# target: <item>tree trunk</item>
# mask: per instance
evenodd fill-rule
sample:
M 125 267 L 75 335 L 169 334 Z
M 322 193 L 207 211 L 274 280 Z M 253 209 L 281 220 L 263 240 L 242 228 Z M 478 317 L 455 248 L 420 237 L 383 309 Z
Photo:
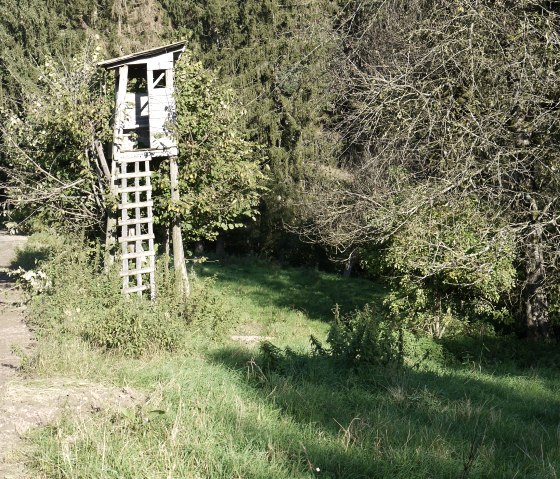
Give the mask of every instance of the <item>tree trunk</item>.
M 343 276 L 343 277 L 347 278 L 351 277 L 354 269 L 355 263 L 356 265 L 355 251 L 352 251 L 344 265 Z
M 183 295 L 188 296 L 190 293 L 190 285 L 186 268 L 181 228 L 179 215 L 175 214 L 172 225 L 172 238 L 174 262 L 174 266 L 177 285 Z M 178 180 L 178 166 L 176 157 L 170 157 L 170 178 L 171 198 L 173 203 L 177 203 L 180 199 L 179 185 Z
M 169 260 L 171 256 L 170 251 L 170 228 L 166 225 L 164 232 L 164 245 L 165 265 L 164 265 L 166 276 L 166 278 L 169 272 Z
M 105 266 L 107 270 L 114 264 L 115 260 L 116 237 L 117 229 L 117 220 L 114 213 L 110 210 L 107 214 L 106 239 L 105 252 L 106 252 L 105 261 Z
M 548 339 L 550 335 L 548 302 L 545 287 L 546 272 L 544 256 L 543 233 L 543 228 L 538 218 L 538 210 L 535 199 L 531 198 L 532 222 L 532 228 L 528 236 L 528 242 L 526 246 L 526 268 L 527 276 L 523 294 L 524 310 L 528 336 L 531 339 L 537 340 Z
M 216 255 L 219 257 L 224 257 L 225 255 L 225 239 L 223 233 L 220 233 L 217 238 L 216 241 Z
M 117 222 L 116 213 L 111 210 L 106 210 L 107 217 L 106 220 L 106 236 L 105 259 L 105 268 L 108 269 L 114 264 L 115 260 L 116 239 L 117 231 Z M 94 140 L 92 145 L 97 154 L 97 159 L 96 163 L 100 175 L 102 175 L 101 181 L 104 178 L 109 188 L 112 198 L 116 203 L 117 199 L 117 196 L 114 183 L 113 184 L 114 172 L 112 174 L 109 168 L 101 142 L 98 140 Z

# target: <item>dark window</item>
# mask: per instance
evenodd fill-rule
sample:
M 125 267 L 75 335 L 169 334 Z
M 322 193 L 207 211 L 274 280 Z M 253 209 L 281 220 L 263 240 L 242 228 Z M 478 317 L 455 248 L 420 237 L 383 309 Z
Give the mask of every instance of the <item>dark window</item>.
M 153 88 L 165 88 L 166 86 L 166 70 L 154 70 L 153 73 Z
M 138 65 L 129 65 L 128 70 L 128 75 L 127 92 L 132 93 L 147 93 L 147 68 L 146 64 L 140 64 Z

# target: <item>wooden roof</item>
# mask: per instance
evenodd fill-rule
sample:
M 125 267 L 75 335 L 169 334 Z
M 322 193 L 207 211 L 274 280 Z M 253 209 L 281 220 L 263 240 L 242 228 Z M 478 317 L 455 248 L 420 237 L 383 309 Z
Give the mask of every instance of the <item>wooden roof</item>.
M 179 51 L 183 51 L 186 41 L 182 41 L 163 46 L 131 54 L 124 56 L 111 59 L 100 62 L 97 65 L 104 68 L 109 69 L 115 68 L 119 66 L 124 65 L 132 61 L 156 56 L 165 53 Z

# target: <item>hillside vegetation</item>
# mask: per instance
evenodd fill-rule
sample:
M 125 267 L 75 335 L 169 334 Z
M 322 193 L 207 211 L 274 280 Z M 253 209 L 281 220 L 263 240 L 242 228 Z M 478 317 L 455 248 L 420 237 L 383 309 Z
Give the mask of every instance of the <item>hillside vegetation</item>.
M 112 79 L 94 66 L 98 60 L 185 38 L 188 49 L 177 72 L 177 89 L 180 189 L 184 192 L 180 211 L 174 212 L 166 193 L 168 164 L 159 166 L 156 186 L 160 244 L 173 216 L 181 221 L 186 242 L 192 250 L 197 240 L 216 241 L 231 252 L 269 257 L 295 265 L 318 265 L 330 270 L 356 266 L 368 275 L 390 281 L 392 318 L 414 333 L 442 337 L 449 333 L 469 333 L 470 324 L 482 322 L 504 332 L 546 341 L 553 339 L 558 323 L 559 173 L 558 152 L 560 49 L 560 8 L 556 1 L 526 0 L 517 2 L 445 1 L 338 2 L 331 0 L 300 2 L 129 0 L 66 3 L 56 0 L 48 2 L 7 2 L 0 24 L 0 119 L 0 177 L 6 221 L 27 228 L 41 222 L 98 236 L 103 232 L 106 214 L 113 207 L 106 180 L 97 173 L 95 142 L 111 140 Z
M 499 477 L 556 478 L 560 469 L 559 339 L 560 335 L 560 2 L 555 0 L 265 0 L 124 0 L 74 1 L 4 0 L 0 24 L 0 226 L 35 235 L 20 256 L 20 283 L 29 293 L 29 321 L 38 339 L 37 350 L 21 361 L 28 374 L 73 376 L 145 391 L 147 402 L 123 411 L 99 410 L 79 418 L 71 413 L 29 436 L 25 461 L 37 477 L 334 478 Z M 122 280 L 105 237 L 117 205 L 100 151 L 113 139 L 114 78 L 98 61 L 182 40 L 187 47 L 175 65 L 173 133 L 179 147 L 178 158 L 152 161 L 157 298 L 122 297 Z
M 560 382 L 557 373 L 560 357 L 556 349 L 539 347 L 511 338 L 489 337 L 418 343 L 406 352 L 405 363 L 357 365 L 342 358 L 321 355 L 309 345 L 310 334 L 323 342 L 333 317 L 327 305 L 339 300 L 342 314 L 367 303 L 379 304 L 387 292 L 373 283 L 248 259 L 228 258 L 198 268 L 197 285 L 205 284 L 204 295 L 191 298 L 188 317 L 159 303 L 148 317 L 141 314 L 147 304 L 136 304 L 105 288 L 90 268 L 87 252 L 76 253 L 67 245 L 53 255 L 43 246 L 52 240 L 44 236 L 31 241 L 19 261 L 41 253 L 51 258 L 40 266 L 53 281 L 49 294 L 35 296 L 31 304 L 33 323 L 40 340 L 36 351 L 25 362 L 28 374 L 43 376 L 62 375 L 145 390 L 147 401 L 125 411 L 102 410 L 77 417 L 70 412 L 55 423 L 31 434 L 25 458 L 35 477 L 58 478 L 108 477 L 303 478 L 435 477 L 554 478 L 560 464 L 558 427 Z M 108 328 L 126 328 L 137 336 L 125 335 L 121 344 L 107 342 L 98 348 Z M 142 335 L 149 335 L 151 350 L 130 349 Z M 261 343 L 233 340 L 232 336 L 268 336 L 269 340 Z M 166 342 L 155 343 L 164 329 Z

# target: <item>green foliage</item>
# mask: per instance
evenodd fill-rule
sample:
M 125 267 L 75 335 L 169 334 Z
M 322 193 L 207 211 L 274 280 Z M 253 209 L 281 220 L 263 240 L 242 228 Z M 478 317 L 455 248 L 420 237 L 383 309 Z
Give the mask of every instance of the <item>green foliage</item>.
M 468 199 L 459 202 L 419 209 L 392 238 L 385 251 L 383 262 L 388 273 L 393 276 L 393 290 L 385 301 L 391 315 L 405 327 L 413 330 L 426 332 L 438 338 L 446 334 L 456 334 L 467 329 L 470 323 L 479 319 L 503 321 L 508 321 L 512 316 L 505 310 L 503 301 L 513 290 L 517 282 L 515 236 L 513 231 L 491 217 L 489 212 L 480 209 L 480 205 Z
M 215 286 L 227 298 L 231 307 L 242 312 L 247 321 L 262 314 L 262 310 L 274 304 L 274 310 L 265 318 L 261 318 L 261 323 L 265 322 L 270 325 L 258 334 L 274 336 L 292 331 L 305 345 L 308 332 L 301 328 L 302 318 L 306 317 L 326 326 L 332 321 L 332 306 L 337 303 L 342 315 L 361 308 L 368 303 L 374 302 L 381 303 L 387 291 L 383 286 L 362 278 L 344 278 L 315 269 L 290 267 L 252 257 L 238 257 L 232 256 L 209 261 L 198 266 L 197 271 L 201 278 L 216 277 Z
M 196 331 L 205 335 L 207 338 L 215 340 L 222 337 L 226 333 L 231 330 L 232 326 L 236 323 L 238 313 L 228 303 L 224 295 L 217 291 L 214 282 L 214 278 L 201 280 L 195 280 L 193 290 L 187 301 L 183 303 L 184 308 L 181 314 L 189 324 L 191 331 Z
M 25 89 L 20 110 L 0 109 L 0 116 L 2 120 L 0 148 L 5 162 L 0 168 L 7 178 L 6 194 L 9 204 L 22 216 L 41 218 L 49 224 L 57 224 L 73 230 L 97 226 L 104 214 L 106 187 L 100 173 L 93 146 L 95 140 L 105 141 L 109 138 L 109 120 L 111 113 L 111 101 L 105 85 L 106 80 L 105 73 L 96 68 L 96 62 L 99 58 L 100 48 L 95 39 L 91 39 L 77 56 L 64 62 L 51 58 L 36 69 L 37 81 L 36 89 Z
M 44 229 L 35 233 L 26 240 L 24 247 L 16 249 L 16 255 L 13 261 L 13 265 L 24 270 L 31 270 L 38 267 L 46 261 L 50 259 L 54 253 L 62 248 L 65 242 L 63 237 L 57 234 L 55 230 Z
M 231 85 L 245 111 L 240 124 L 240 131 L 244 136 L 262 145 L 261 162 L 265 159 L 271 181 L 261 209 L 261 215 L 254 227 L 253 242 L 267 254 L 276 256 L 280 250 L 293 256 L 300 244 L 285 238 L 284 225 L 293 221 L 299 192 L 298 183 L 304 179 L 309 161 L 331 162 L 337 151 L 337 142 L 323 127 L 329 122 L 332 95 L 328 88 L 332 80 L 331 69 L 337 42 L 334 26 L 338 9 L 338 2 L 329 0 L 314 0 L 304 3 L 292 1 L 282 3 L 247 0 L 224 1 L 220 0 L 163 0 L 162 4 L 169 15 L 176 30 L 190 38 L 189 43 L 206 66 L 219 73 L 220 83 Z
M 497 334 L 489 328 L 482 327 L 474 334 L 457 336 L 450 338 L 444 338 L 441 342 L 448 356 L 464 365 L 468 365 L 476 367 L 497 368 L 504 370 L 509 368 L 516 369 L 523 369 L 546 368 L 552 371 L 557 370 L 560 366 L 560 352 L 556 344 L 552 343 L 546 344 L 530 341 L 523 341 L 511 335 Z
M 397 327 L 384 319 L 368 305 L 362 309 L 341 317 L 336 308 L 334 323 L 329 332 L 327 340 L 331 347 L 330 353 L 335 357 L 345 360 L 351 363 L 380 364 L 397 363 L 401 361 L 402 347 L 402 334 Z
M 65 63 L 74 56 L 79 54 L 88 38 L 94 35 L 99 35 L 103 50 L 115 55 L 143 50 L 161 44 L 165 29 L 162 25 L 168 22 L 158 2 L 143 2 L 134 3 L 118 0 L 100 0 L 96 2 L 81 0 L 69 2 L 62 0 L 37 1 L 32 0 L 4 0 L 2 4 L 3 15 L 0 19 L 0 106 L 9 105 L 16 108 L 27 90 L 35 87 L 37 80 L 34 66 L 43 64 L 51 58 L 55 58 L 58 62 Z
M 66 58 L 77 52 L 84 39 L 85 35 L 82 28 L 75 28 L 70 17 L 57 11 L 64 2 L 39 2 L 31 0 L 5 0 L 2 5 L 3 14 L 0 20 L 0 107 L 10 106 L 16 108 L 25 91 L 35 87 L 37 79 L 34 65 L 43 64 L 48 56 L 57 57 L 61 55 Z M 74 20 L 92 7 L 91 4 L 75 16 Z
M 158 279 L 158 300 L 154 302 L 134 296 L 126 297 L 121 293 L 122 283 L 116 271 L 107 272 L 100 269 L 100 247 L 95 243 L 88 245 L 78 238 L 65 239 L 58 236 L 55 248 L 35 266 L 46 276 L 50 286 L 43 294 L 34 295 L 31 305 L 33 321 L 39 335 L 46 337 L 58 337 L 60 341 L 65 337 L 79 338 L 104 350 L 115 350 L 127 356 L 140 356 L 159 351 L 174 351 L 183 344 L 187 332 L 199 331 L 210 337 L 216 337 L 225 325 L 230 324 L 233 318 L 231 312 L 223 306 L 210 286 L 211 281 L 195 281 L 193 293 L 187 300 L 175 292 L 172 275 L 161 273 Z M 23 251 L 35 252 L 39 243 L 41 253 L 50 246 L 42 244 L 40 236 L 32 239 Z M 158 270 L 164 271 L 162 263 Z
M 49 377 L 73 377 L 104 385 L 141 389 L 145 402 L 123 410 L 104 402 L 98 411 L 68 409 L 60 419 L 29 433 L 24 456 L 31 476 L 52 478 L 85 477 L 153 478 L 159 477 L 308 479 L 315 476 L 333 478 L 458 478 L 467 470 L 470 477 L 555 479 L 560 462 L 558 443 L 558 355 L 552 346 L 546 348 L 510 337 L 498 344 L 489 339 L 444 338 L 445 347 L 461 361 L 435 363 L 428 358 L 437 358 L 437 350 L 419 342 L 418 350 L 406 354 L 421 359 L 427 350 L 434 351 L 416 367 L 395 368 L 369 364 L 364 367 L 346 367 L 339 361 L 311 353 L 301 340 L 311 334 L 323 341 L 326 331 L 324 304 L 332 304 L 338 293 L 344 298 L 360 290 L 364 296 L 373 291 L 374 284 L 300 268 L 284 268 L 249 257 L 197 266 L 218 279 L 207 288 L 219 291 L 219 303 L 231 306 L 240 319 L 235 328 L 247 334 L 269 334 L 277 346 L 268 348 L 278 362 L 262 368 L 264 357 L 254 347 L 222 337 L 209 341 L 207 332 L 187 325 L 187 339 L 174 353 L 131 358 L 118 354 L 107 354 L 67 334 L 40 336 L 28 373 L 43 376 L 38 383 L 49 384 Z M 82 299 L 87 299 L 88 284 L 79 284 L 77 289 L 85 288 Z M 40 320 L 42 312 L 31 307 L 32 316 Z M 75 306 L 70 294 L 61 305 Z M 67 268 L 71 281 L 80 280 Z M 46 304 L 54 297 L 42 295 Z M 380 311 L 379 298 L 373 311 Z M 428 337 L 428 344 L 440 344 Z
M 271 179 L 259 215 L 254 215 L 255 203 L 240 198 L 239 191 L 252 187 L 245 173 L 252 173 L 244 160 L 238 167 L 228 161 L 213 168 L 218 192 L 214 192 L 200 177 L 202 172 L 192 165 L 181 186 L 192 195 L 181 209 L 192 214 L 184 222 L 187 237 L 215 237 L 218 231 L 231 231 L 243 224 L 252 226 L 252 234 L 247 236 L 252 248 L 262 248 L 265 253 L 275 255 L 280 251 L 293 262 L 314 262 L 316 253 L 310 248 L 302 248 L 295 235 L 284 235 L 284 224 L 294 220 L 294 199 L 300 194 L 296 184 L 304 178 L 307 160 L 331 161 L 338 147 L 322 126 L 328 122 L 332 104 L 325 88 L 331 81 L 329 70 L 337 42 L 333 29 L 338 11 L 337 2 L 326 0 L 278 5 L 247 0 L 228 2 L 217 0 L 209 2 L 164 0 L 160 2 L 103 0 L 95 3 L 54 0 L 45 3 L 7 0 L 5 16 L 0 21 L 0 45 L 5 45 L 0 56 L 1 96 L 17 111 L 24 91 L 36 89 L 38 80 L 33 65 L 42 65 L 53 57 L 57 63 L 67 64 L 70 57 L 79 53 L 87 37 L 100 34 L 99 44 L 104 55 L 117 55 L 141 50 L 179 38 L 189 37 L 189 46 L 210 70 L 216 72 L 211 89 L 230 106 L 229 113 L 204 99 L 197 108 L 217 108 L 217 112 L 237 135 L 226 145 L 219 145 L 217 151 L 229 158 L 250 156 L 259 163 L 266 163 L 267 174 Z M 207 155 L 202 167 L 209 167 L 208 152 L 222 141 L 214 137 L 199 138 L 194 150 L 206 148 L 206 152 L 185 150 L 184 158 L 189 161 L 198 154 Z M 260 145 L 256 151 L 253 143 L 240 144 L 240 137 Z M 87 205 L 81 211 L 91 217 L 91 204 Z M 236 101 L 232 99 L 225 85 L 235 91 Z M 0 152 L 0 164 L 8 165 Z M 166 178 L 161 178 L 161 185 L 164 192 Z M 246 146 L 253 152 L 246 155 Z M 171 216 L 166 209 L 162 216 Z
M 157 201 L 158 221 L 168 225 L 176 214 L 180 215 L 184 235 L 191 240 L 203 238 L 212 239 L 221 231 L 243 227 L 243 220 L 254 218 L 265 178 L 261 171 L 257 145 L 244 139 L 238 128 L 241 109 L 236 103 L 232 91 L 224 88 L 218 84 L 215 75 L 208 71 L 186 51 L 182 55 L 175 68 L 175 93 L 177 116 L 174 128 L 179 144 L 179 185 L 182 198 L 177 205 L 170 200 L 168 163 L 163 164 L 153 182 L 157 189 Z
M 342 316 L 337 307 L 334 311 L 335 315 L 333 323 L 327 335 L 327 342 L 331 345 L 329 349 L 324 348 L 320 340 L 312 336 L 311 343 L 315 353 L 321 356 L 330 356 L 351 365 L 403 365 L 417 368 L 428 360 L 433 365 L 444 365 L 444 352 L 443 347 L 431 338 L 424 335 L 413 334 L 395 321 L 391 317 L 377 311 L 373 305 L 368 304 L 363 308 Z
M 469 199 L 421 209 L 393 236 L 384 259 L 392 270 L 402 275 L 412 277 L 421 281 L 438 283 L 442 287 L 461 287 L 465 296 L 469 294 L 479 296 L 489 301 L 497 302 L 501 295 L 510 291 L 514 285 L 516 273 L 514 265 L 516 254 L 514 232 L 491 218 L 489 212 L 482 210 L 479 205 Z
M 348 248 L 368 242 L 389 241 L 396 232 L 396 251 L 389 260 L 405 275 L 423 278 L 419 289 L 433 289 L 426 302 L 439 309 L 438 294 L 444 298 L 463 289 L 466 303 L 478 295 L 478 309 L 487 301 L 494 310 L 499 296 L 511 290 L 514 282 L 519 291 L 510 297 L 509 317 L 516 316 L 531 336 L 545 338 L 551 333 L 548 306 L 558 281 L 556 254 L 560 237 L 556 221 L 560 209 L 559 156 L 560 137 L 555 127 L 560 121 L 558 84 L 560 80 L 560 55 L 551 45 L 559 44 L 560 15 L 555 1 L 525 0 L 517 2 L 421 1 L 406 2 L 349 2 L 346 17 L 351 24 L 345 38 L 346 66 L 340 69 L 339 129 L 344 135 L 351 181 L 325 193 L 323 207 L 316 207 L 321 237 L 339 239 L 338 248 Z
M 82 337 L 91 344 L 109 350 L 117 350 L 128 356 L 138 356 L 148 352 L 161 351 L 172 351 L 178 347 L 185 326 L 167 315 L 156 306 L 134 296 L 125 301 L 116 301 L 113 305 L 108 305 L 99 312 L 99 308 L 94 308 L 95 314 L 85 311 L 81 314 L 80 319 L 83 323 Z M 119 291 L 117 285 L 113 282 L 115 291 Z M 93 291 L 95 299 L 99 300 L 99 296 Z

